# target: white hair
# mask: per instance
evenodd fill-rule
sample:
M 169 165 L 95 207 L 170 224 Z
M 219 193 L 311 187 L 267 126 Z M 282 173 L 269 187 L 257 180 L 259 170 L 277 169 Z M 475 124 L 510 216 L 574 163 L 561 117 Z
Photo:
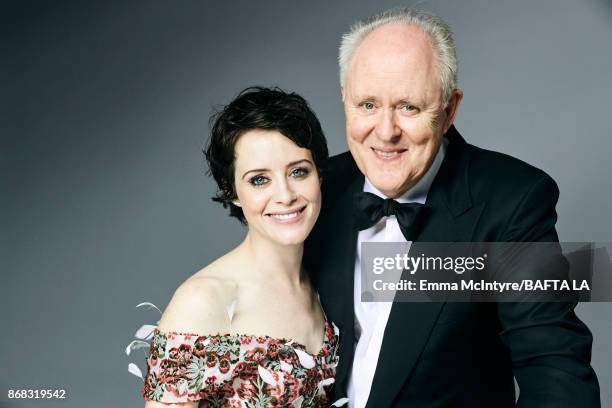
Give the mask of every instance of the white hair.
M 340 83 L 343 88 L 345 84 L 348 67 L 355 52 L 367 35 L 377 28 L 390 23 L 400 22 L 416 26 L 424 32 L 429 35 L 437 59 L 438 73 L 442 91 L 443 106 L 447 105 L 453 92 L 457 87 L 457 57 L 452 32 L 448 24 L 438 17 L 423 11 L 406 8 L 395 8 L 354 23 L 342 37 L 339 53 Z

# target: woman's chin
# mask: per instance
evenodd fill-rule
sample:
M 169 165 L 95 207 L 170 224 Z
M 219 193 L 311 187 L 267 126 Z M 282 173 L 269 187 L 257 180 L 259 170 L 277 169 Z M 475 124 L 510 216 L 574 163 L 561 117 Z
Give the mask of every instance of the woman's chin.
M 307 238 L 307 234 L 294 234 L 296 235 L 291 235 L 281 236 L 275 237 L 274 241 L 278 244 L 286 246 L 291 246 L 302 245 L 306 239 Z
M 273 231 L 270 235 L 270 237 L 276 244 L 288 246 L 302 245 L 308 236 L 311 228 L 306 228 L 306 226 L 302 226 L 302 228 L 296 228 L 290 231 L 289 230 L 281 231 Z
M 304 243 L 314 226 L 316 219 L 313 220 L 312 214 L 306 213 L 301 219 L 296 222 L 285 223 L 267 218 L 270 223 L 267 227 L 269 237 L 278 244 L 283 245 L 300 245 Z

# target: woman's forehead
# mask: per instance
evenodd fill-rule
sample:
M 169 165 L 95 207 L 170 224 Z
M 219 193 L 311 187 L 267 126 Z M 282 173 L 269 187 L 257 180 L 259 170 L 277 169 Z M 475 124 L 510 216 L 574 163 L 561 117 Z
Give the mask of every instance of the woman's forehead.
M 312 155 L 309 149 L 300 147 L 291 140 L 276 130 L 270 130 L 254 129 L 244 133 L 237 142 L 235 147 L 236 167 L 248 166 L 251 167 L 272 167 L 287 166 L 292 163 L 306 159 L 311 161 Z

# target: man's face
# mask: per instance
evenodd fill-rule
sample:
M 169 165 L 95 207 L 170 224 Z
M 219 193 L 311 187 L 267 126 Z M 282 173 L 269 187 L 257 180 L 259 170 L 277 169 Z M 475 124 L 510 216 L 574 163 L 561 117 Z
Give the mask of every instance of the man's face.
M 442 94 L 435 57 L 428 36 L 416 27 L 400 23 L 391 23 L 378 28 L 366 37 L 355 52 L 347 70 L 345 85 L 342 91 L 346 121 L 347 141 L 349 149 L 359 168 L 375 187 L 387 196 L 393 198 L 400 196 L 417 183 L 431 165 L 441 143 L 443 135 L 452 123 L 456 107 L 461 97 L 459 90 L 451 98 L 451 108 L 444 110 Z

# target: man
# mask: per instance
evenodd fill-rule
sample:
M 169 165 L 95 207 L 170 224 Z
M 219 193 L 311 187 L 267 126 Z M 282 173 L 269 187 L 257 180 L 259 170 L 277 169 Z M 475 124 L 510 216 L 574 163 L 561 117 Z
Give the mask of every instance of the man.
M 324 208 L 306 249 L 306 260 L 329 318 L 341 326 L 341 350 L 336 382 L 336 398 L 348 397 L 350 407 L 513 407 L 516 399 L 513 377 L 520 386 L 519 407 L 595 407 L 600 405 L 598 381 L 590 365 L 592 335 L 574 313 L 575 303 L 377 303 L 361 301 L 360 262 L 360 243 L 371 241 L 470 242 L 559 241 L 555 230 L 558 190 L 554 181 L 542 171 L 509 156 L 480 149 L 466 143 L 453 125 L 463 94 L 456 84 L 457 68 L 454 44 L 449 27 L 436 16 L 404 9 L 389 11 L 355 24 L 343 38 L 340 53 L 340 72 L 349 152 L 333 157 L 329 174 L 324 176 Z M 428 214 L 422 227 L 407 237 L 393 212 L 364 227 L 357 221 L 363 210 L 356 197 L 367 191 L 383 199 L 425 204 Z

